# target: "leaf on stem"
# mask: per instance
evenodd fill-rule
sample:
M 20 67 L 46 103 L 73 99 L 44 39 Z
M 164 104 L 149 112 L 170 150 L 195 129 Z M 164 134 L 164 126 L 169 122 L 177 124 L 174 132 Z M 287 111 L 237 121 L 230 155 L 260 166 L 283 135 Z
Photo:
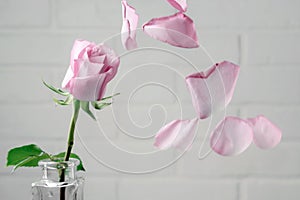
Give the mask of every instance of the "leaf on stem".
M 8 151 L 7 160 L 6 166 L 14 166 L 14 167 L 12 171 L 13 173 L 17 168 L 22 167 L 34 167 L 38 166 L 38 162 L 41 160 L 45 159 L 50 158 L 50 155 L 43 151 L 41 148 L 34 144 L 28 144 L 30 145 L 26 145 L 19 147 L 14 148 Z

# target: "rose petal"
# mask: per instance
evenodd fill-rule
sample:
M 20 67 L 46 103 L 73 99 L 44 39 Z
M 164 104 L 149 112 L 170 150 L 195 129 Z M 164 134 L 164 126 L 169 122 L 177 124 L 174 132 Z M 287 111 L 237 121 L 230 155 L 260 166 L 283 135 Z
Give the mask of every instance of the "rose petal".
M 204 72 L 197 73 L 187 76 L 186 79 L 187 86 L 191 94 L 192 100 L 193 105 L 199 118 L 202 119 L 209 117 L 214 110 L 224 109 L 228 105 L 232 98 L 236 83 L 239 72 L 239 66 L 234 64 L 227 61 L 224 61 L 219 64 L 216 64 Z
M 150 21 L 143 25 L 143 31 L 151 37 L 174 46 L 185 48 L 195 48 L 199 47 L 195 26 L 193 22 L 189 17 L 182 13 L 176 13 L 176 14 L 169 16 L 151 19 Z
M 105 55 L 105 60 L 104 62 L 105 66 L 109 66 L 114 68 L 118 68 L 119 64 L 120 64 L 120 60 L 119 58 L 114 51 L 114 50 L 103 44 L 99 44 L 98 47 L 101 51 L 101 54 L 104 55 Z M 105 68 L 104 71 L 107 71 Z
M 71 81 L 72 86 L 73 84 L 72 90 L 71 92 L 74 97 L 74 98 L 78 99 L 82 101 L 93 101 L 100 100 L 102 97 L 102 92 L 100 91 L 105 91 L 105 84 L 103 84 L 105 80 L 105 74 L 98 74 L 100 75 L 96 75 L 87 77 L 79 77 L 73 78 Z M 99 90 L 101 93 L 101 94 L 99 94 Z
M 101 55 L 105 55 L 104 65 L 101 70 L 100 73 L 106 73 L 106 78 L 104 83 L 105 85 L 114 78 L 117 73 L 120 62 L 120 60 L 119 58 L 113 50 L 113 49 L 110 48 L 103 44 L 99 44 L 98 47 L 101 51 Z
M 74 64 L 74 60 L 82 58 L 85 52 L 85 48 L 89 46 L 95 45 L 95 44 L 85 40 L 76 40 L 73 45 L 72 52 L 71 50 L 70 66 L 71 66 L 75 67 L 72 69 L 75 75 L 78 71 L 79 70 L 77 65 Z
M 106 58 L 106 56 L 104 55 L 100 56 L 98 56 L 90 57 L 89 60 L 90 62 L 97 63 L 104 63 L 104 62 Z
M 198 120 L 196 117 L 195 119 L 189 120 L 175 120 L 166 125 L 159 130 L 155 137 L 155 141 L 154 146 L 162 150 L 170 148 L 172 146 L 176 148 L 185 149 L 190 146 L 192 142 L 195 135 L 195 130 Z
M 101 73 L 97 74 L 97 71 L 101 70 L 101 67 L 103 70 L 103 64 L 99 64 L 91 63 L 85 60 L 77 60 L 78 64 L 80 67 L 80 72 L 77 74 L 79 75 L 81 74 L 83 76 L 78 76 L 71 79 L 70 83 L 72 86 L 69 92 L 77 99 L 84 101 L 95 101 L 100 100 L 103 96 L 105 92 L 107 83 L 114 77 L 117 70 L 116 68 L 109 66 L 106 71 Z M 95 76 L 91 74 L 96 73 Z
M 136 10 L 133 7 L 129 6 L 125 0 L 123 0 L 122 3 L 123 19 L 123 23 L 121 31 L 121 38 L 123 46 L 128 50 L 130 50 L 136 48 L 137 48 L 136 37 L 136 31 L 138 23 L 138 18 L 140 17 L 136 14 Z
M 96 74 L 99 74 L 101 70 L 104 65 L 103 63 L 93 63 L 86 60 L 79 59 L 74 61 L 79 67 L 80 65 L 79 73 L 78 71 L 77 77 L 81 77 L 92 76 Z
M 68 67 L 70 68 L 68 68 L 65 76 L 62 82 L 62 87 L 63 89 L 71 87 L 70 86 L 70 82 L 71 80 L 74 76 L 74 74 L 71 68 L 71 66 Z
M 112 49 L 102 44 L 97 45 L 91 42 L 83 40 L 76 40 L 73 47 L 71 55 L 71 62 L 62 84 L 63 89 L 65 89 L 77 99 L 83 101 L 93 101 L 100 100 L 103 96 L 105 92 L 106 86 L 111 79 L 113 79 L 117 72 L 120 61 L 119 57 L 115 53 Z
M 254 134 L 254 139 L 253 141 L 259 148 L 264 149 L 269 149 L 275 147 L 281 140 L 282 134 L 281 130 L 264 116 L 262 115 L 257 116 L 257 117 L 248 119 L 249 123 L 252 125 Z
M 94 43 L 84 40 L 75 40 L 71 53 L 70 64 L 66 74 L 62 83 L 62 88 L 66 88 L 69 87 L 71 79 L 77 74 L 79 70 L 79 66 L 74 61 L 82 57 L 85 52 L 85 48 Z
M 167 0 L 173 7 L 182 12 L 186 12 L 187 8 L 187 5 L 186 0 Z
M 213 150 L 217 153 L 224 156 L 230 156 L 239 154 L 246 150 L 252 142 L 253 138 L 253 132 L 252 128 L 248 123 L 248 122 L 242 119 L 235 117 L 226 117 L 223 121 L 219 123 L 219 124 L 212 133 L 210 140 L 210 145 Z

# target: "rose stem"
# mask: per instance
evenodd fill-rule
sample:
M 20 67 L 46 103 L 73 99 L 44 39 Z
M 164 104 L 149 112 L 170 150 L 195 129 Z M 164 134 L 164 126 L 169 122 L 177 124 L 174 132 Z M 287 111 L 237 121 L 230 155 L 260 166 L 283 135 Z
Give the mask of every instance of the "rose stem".
M 73 102 L 73 114 L 72 119 L 70 125 L 68 139 L 67 147 L 67 151 L 64 158 L 64 161 L 69 161 L 69 160 L 74 142 L 74 135 L 76 124 L 78 117 L 80 109 L 80 101 L 75 99 Z M 61 187 L 60 192 L 60 200 L 65 200 L 65 187 Z M 61 172 L 59 181 L 62 182 L 65 180 L 65 172 L 64 168 Z

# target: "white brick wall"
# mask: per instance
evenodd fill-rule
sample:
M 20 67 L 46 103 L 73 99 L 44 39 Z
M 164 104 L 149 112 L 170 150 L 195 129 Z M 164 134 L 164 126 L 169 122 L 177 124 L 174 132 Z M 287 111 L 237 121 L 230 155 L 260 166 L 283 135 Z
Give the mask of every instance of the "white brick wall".
M 155 173 L 140 175 L 127 175 L 116 172 L 100 164 L 92 156 L 124 170 L 146 170 L 163 165 L 177 158 L 179 152 L 172 150 L 156 154 L 132 155 L 121 153 L 105 140 L 97 124 L 82 113 L 78 127 L 83 142 L 88 145 L 93 154 L 89 154 L 77 137 L 75 151 L 82 156 L 87 168 L 86 199 L 132 200 L 137 199 L 156 200 L 165 199 L 250 200 L 295 200 L 300 198 L 300 159 L 299 155 L 300 147 L 299 125 L 300 113 L 300 23 L 299 0 L 209 0 L 189 0 L 188 15 L 194 19 L 198 32 L 199 40 L 217 61 L 227 59 L 241 64 L 241 71 L 233 101 L 227 113 L 248 117 L 263 113 L 278 125 L 283 131 L 283 141 L 277 148 L 267 151 L 262 151 L 253 146 L 239 157 L 225 158 L 212 153 L 206 160 L 198 160 L 197 153 L 204 136 L 200 134 L 192 149 L 170 167 Z M 53 153 L 63 151 L 71 112 L 70 108 L 55 107 L 51 100 L 52 94 L 42 86 L 41 78 L 59 86 L 68 65 L 70 50 L 75 39 L 80 38 L 100 42 L 119 32 L 121 24 L 121 6 L 119 1 L 89 0 L 62 0 L 58 1 L 42 0 L 0 0 L 0 81 L 1 87 L 0 104 L 0 189 L 1 199 L 30 199 L 30 183 L 39 178 L 39 169 L 22 169 L 10 176 L 10 168 L 4 167 L 7 150 L 11 147 L 34 142 Z M 97 114 L 103 131 L 112 142 L 120 148 L 138 153 L 153 151 L 152 140 L 136 140 L 128 137 L 124 133 L 145 137 L 150 136 L 163 124 L 165 118 L 169 121 L 180 117 L 181 113 L 185 118 L 195 116 L 183 78 L 197 69 L 202 70 L 208 67 L 210 62 L 205 54 L 200 50 L 184 50 L 166 46 L 144 36 L 138 31 L 139 40 L 143 47 L 155 45 L 155 47 L 165 48 L 170 52 L 142 51 L 123 56 L 123 61 L 119 73 L 108 89 L 107 95 L 114 91 L 122 94 L 116 98 L 115 106 Z M 150 18 L 171 14 L 175 11 L 163 0 L 128 0 L 137 10 L 141 17 L 140 25 Z M 163 89 L 153 86 L 140 90 L 133 98 L 134 104 L 127 108 L 127 101 L 131 91 L 141 84 L 149 81 L 162 83 L 175 92 L 182 104 L 182 109 L 172 94 Z M 124 53 L 118 36 L 108 41 L 119 53 Z M 170 51 L 174 51 L 187 59 L 195 65 L 196 69 L 188 63 L 175 56 Z M 199 128 L 199 133 L 203 134 L 208 123 L 202 122 Z M 132 72 L 129 70 L 142 64 L 148 64 Z M 160 107 L 150 107 L 154 104 L 162 104 L 166 112 Z M 169 69 L 154 63 L 166 65 Z M 137 123 L 131 122 L 129 116 Z
M 280 200 L 283 199 L 287 198 L 293 200 L 299 199 L 299 180 L 296 180 L 292 178 L 289 180 L 277 180 L 269 179 L 255 180 L 253 179 L 245 180 L 241 188 L 243 189 L 241 189 L 244 193 L 243 200 L 268 199 Z
M 44 27 L 49 26 L 51 18 L 51 9 L 49 0 L 30 0 L 26 1 L 12 0 L 8 1 L 4 0 L 0 2 L 0 26 L 3 27 L 17 27 L 15 28 L 21 27 L 25 28 L 28 27 L 32 28 L 39 27 Z

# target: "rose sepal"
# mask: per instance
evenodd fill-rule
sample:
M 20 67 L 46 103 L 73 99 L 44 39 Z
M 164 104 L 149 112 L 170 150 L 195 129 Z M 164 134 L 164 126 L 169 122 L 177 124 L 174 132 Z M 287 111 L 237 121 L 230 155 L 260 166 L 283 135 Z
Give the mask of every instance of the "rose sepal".
M 53 100 L 55 103 L 63 106 L 68 105 L 73 102 L 74 99 L 72 95 L 70 93 L 65 100 L 61 100 L 59 99 L 53 98 Z
M 68 96 L 71 94 L 68 92 L 66 92 L 60 89 L 61 88 L 56 88 L 53 86 L 47 83 L 43 80 L 42 79 L 43 84 L 49 89 L 58 94 L 64 96 Z
M 106 100 L 111 99 L 113 100 L 113 96 L 114 97 L 118 95 L 120 95 L 120 93 L 115 93 L 117 94 L 113 94 L 113 95 L 102 98 L 100 101 L 95 101 L 91 102 L 92 106 L 97 110 L 101 110 L 106 107 L 112 104 L 114 102 L 110 101 L 112 102 L 105 102 Z
M 93 120 L 96 120 L 96 118 L 92 112 L 90 111 L 89 106 L 90 102 L 88 101 L 80 101 L 80 105 L 81 109 L 87 113 Z

